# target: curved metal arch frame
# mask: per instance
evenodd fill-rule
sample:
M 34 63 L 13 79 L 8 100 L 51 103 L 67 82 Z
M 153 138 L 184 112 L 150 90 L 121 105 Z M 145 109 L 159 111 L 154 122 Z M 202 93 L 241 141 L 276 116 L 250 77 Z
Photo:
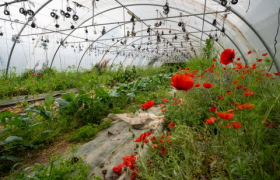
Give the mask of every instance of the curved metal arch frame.
M 39 9 L 38 8 L 32 17 L 34 17 L 32 18 L 28 18 L 28 20 L 23 26 L 17 35 L 17 38 L 19 38 L 21 34 L 24 30 L 26 26 L 27 26 L 29 22 L 31 22 L 33 18 L 46 6 L 53 0 L 49 0 L 43 4 Z M 14 49 L 17 43 L 18 42 L 14 41 L 12 48 L 10 52 L 8 62 L 7 61 L 6 75 L 8 75 L 9 69 L 11 58 L 13 54 Z
M 119 53 L 123 51 L 124 49 L 132 44 L 137 41 L 145 38 L 148 38 L 150 36 L 144 36 L 146 37 L 142 37 L 132 42 L 127 45 L 122 49 L 119 51 L 117 52 Z M 102 62 L 105 56 L 108 52 L 107 50 L 106 52 L 103 56 L 101 60 L 101 62 Z M 112 64 L 115 60 L 119 55 L 120 54 L 116 54 L 116 56 L 114 58 Z M 108 48 L 111 49 L 116 43 L 113 44 L 113 45 Z M 139 31 L 138 32 L 146 31 L 147 29 Z M 180 30 L 172 29 L 174 31 L 178 31 Z M 163 29 L 168 29 L 166 28 L 160 28 Z
M 230 36 L 225 33 L 223 33 L 227 36 L 228 40 L 229 38 L 230 40 L 238 50 L 243 58 L 243 59 L 245 62 L 245 64 L 248 64 L 248 62 L 245 56 L 241 50 L 238 46 L 233 40 Z M 169 8 L 173 9 L 187 13 L 192 14 L 184 10 L 182 10 L 178 8 L 171 7 Z M 155 4 L 137 4 L 138 5 L 145 5 L 156 6 L 160 6 L 161 8 L 161 5 Z M 125 7 L 132 6 L 136 6 L 136 4 L 135 4 L 131 5 L 133 4 L 129 5 L 125 5 Z M 212 23 L 206 20 L 203 20 L 206 22 L 211 25 L 212 25 Z M 86 52 L 85 52 L 80 61 L 82 61 L 83 58 Z M 202 19 L 201 17 L 195 16 L 194 17 L 200 18 L 198 19 Z M 217 29 L 221 31 L 222 30 L 218 27 L 216 27 Z M 89 46 L 90 47 L 94 42 Z M 86 51 L 89 49 L 88 47 Z M 78 66 L 78 68 L 77 71 L 79 68 Z
M 154 4 L 148 3 L 150 4 L 134 4 L 124 5 L 125 7 L 138 6 L 155 6 L 159 7 L 163 6 L 159 4 Z M 111 8 L 101 12 L 96 15 L 97 16 L 103 13 L 111 11 L 115 9 L 122 8 L 123 8 L 123 6 L 119 6 L 117 7 Z M 183 12 L 190 14 L 192 14 L 184 10 L 178 8 L 172 7 L 169 8 L 172 9 Z M 58 51 L 61 46 L 61 44 L 60 44 L 55 53 L 52 60 L 50 68 L 51 67 L 52 67 L 53 62 L 56 55 Z M 64 41 L 77 29 L 74 29 L 74 30 L 70 32 L 68 36 L 64 38 L 66 39 L 62 40 Z M 93 17 L 89 18 L 82 23 L 77 27 L 79 27 L 91 19 Z M 241 54 L 243 58 L 245 62 L 246 61 L 247 61 L 244 55 L 242 55 L 242 52 Z M 212 24 L 210 22 L 205 20 L 205 22 L 210 23 L 208 24 Z M 202 18 L 195 16 L 194 17 L 200 18 L 198 19 L 202 19 Z M 237 47 L 237 44 L 235 43 L 233 44 Z M 240 50 L 239 47 L 237 49 L 241 52 Z M 230 37 L 229 39 L 232 41 L 232 40 Z M 228 35 L 227 36 L 228 38 Z
M 147 37 L 142 37 L 132 42 L 126 46 L 125 47 L 125 48 L 124 48 L 120 51 L 118 52 L 122 52 L 126 47 L 130 46 L 131 44 L 144 38 L 145 38 Z M 149 40 L 149 41 L 143 44 L 144 45 L 145 45 L 150 42 L 154 41 L 156 40 Z M 125 62 L 128 56 L 122 61 Z M 114 59 L 111 65 L 112 66 L 114 62 L 115 59 Z M 145 52 L 143 51 L 141 52 L 139 53 L 141 53 Z M 195 41 L 198 42 L 200 41 Z M 180 40 L 182 40 L 181 38 Z M 116 58 L 116 57 L 115 56 L 115 58 Z
M 90 44 L 84 52 L 79 62 L 79 64 L 77 68 L 77 72 L 78 71 L 81 63 L 85 55 L 89 49 L 95 42 L 96 41 L 100 39 L 103 35 L 100 36 L 94 41 Z M 110 29 L 110 30 L 105 33 L 107 33 L 117 28 L 126 24 L 130 23 L 132 22 L 127 22 L 122 24 L 121 24 L 115 27 Z
M 145 52 L 143 51 L 141 52 L 139 52 L 137 56 L 134 57 L 130 65 L 130 67 L 136 58 L 137 57 L 141 54 Z M 192 36 L 196 37 L 197 39 L 201 39 L 200 38 L 194 35 L 190 34 Z M 218 41 L 217 43 L 224 49 L 225 49 Z M 125 62 L 128 57 L 128 56 L 122 61 Z M 147 41 L 150 42 L 155 40 L 149 40 L 151 41 Z M 135 41 L 137 41 L 141 39 L 143 38 L 141 38 L 137 40 Z M 216 51 L 218 50 L 214 47 L 214 48 Z M 130 46 L 132 43 L 134 42 L 130 43 Z M 146 42 L 144 45 L 147 44 Z M 129 46 L 128 44 L 126 47 Z M 113 64 L 112 62 L 111 67 Z M 206 32 L 205 34 L 207 35 Z M 200 41 L 195 41 L 198 42 Z M 179 31 L 178 29 L 177 31 Z M 146 37 L 142 37 L 144 38 Z M 180 40 L 182 40 L 181 38 Z
M 196 30 L 202 32 L 200 30 L 192 26 L 188 25 L 187 26 L 192 28 Z M 179 23 L 177 21 L 167 20 L 165 20 L 170 22 Z M 102 58 L 101 61 L 102 61 L 105 56 L 107 53 L 107 51 Z M 117 43 L 115 43 L 108 48 L 111 49 L 111 47 L 112 47 Z M 168 29 L 166 28 L 155 28 L 158 29 Z M 143 30 L 139 31 L 137 32 L 140 32 L 145 31 Z M 146 30 L 147 30 L 147 29 L 146 28 Z M 171 28 L 171 30 L 172 30 L 172 29 Z M 177 32 L 177 29 L 176 30 Z M 178 29 L 178 31 L 179 31 L 179 30 Z M 204 34 L 205 34 L 205 33 L 204 32 Z
M 78 71 L 80 66 L 83 59 L 83 58 L 89 49 L 95 42 L 96 41 L 100 39 L 103 35 L 100 36 L 94 41 L 90 44 L 84 52 L 80 60 L 78 65 L 77 70 Z M 105 33 L 108 33 L 119 27 L 129 23 L 129 22 L 125 23 L 124 23 L 114 27 L 115 28 L 112 28 Z
M 136 41 L 140 40 L 141 39 L 146 38 L 146 36 L 139 39 L 134 41 L 127 45 L 121 50 L 118 52 L 122 52 L 125 48 L 129 46 Z M 157 28 L 159 29 L 170 30 L 175 31 L 179 31 L 181 30 L 166 28 Z M 103 59 L 108 52 L 108 50 L 103 56 L 101 60 L 101 63 Z M 114 61 L 118 56 L 120 54 L 117 54 L 114 58 L 113 63 Z M 217 43 L 224 49 L 225 49 L 218 41 Z M 198 37 L 191 34 L 188 35 L 196 37 L 198 38 Z M 138 32 L 146 31 L 147 29 L 139 31 Z M 115 45 L 115 42 L 113 45 L 108 48 L 111 49 L 111 47 Z M 203 32 L 203 34 L 208 35 L 207 33 Z M 198 30 L 198 31 L 202 32 L 203 31 Z M 177 21 L 173 21 L 176 22 L 177 24 Z M 194 29 L 196 29 L 195 27 Z M 185 44 L 185 41 L 184 42 Z
M 267 50 L 273 60 L 274 63 L 277 70 L 280 71 L 280 68 L 278 63 L 274 57 L 272 52 L 271 50 L 260 34 L 257 31 L 244 17 L 235 11 L 236 10 L 231 9 L 230 11 L 237 16 L 244 22 L 248 25 L 251 30 L 255 33 Z M 126 7 L 130 6 L 145 5 L 157 6 L 161 6 L 163 5 L 151 4 L 129 4 L 131 5 L 126 5 Z M 6 74 L 8 74 L 9 65 L 10 63 L 10 59 L 11 57 L 9 57 L 8 63 L 6 71 Z M 121 6 L 113 8 L 109 9 L 111 10 L 106 10 L 106 12 L 115 9 L 123 7 Z M 181 10 L 177 8 L 171 7 L 171 9 L 176 9 L 180 11 Z M 218 0 L 212 0 L 219 4 L 220 4 Z M 49 0 L 47 3 L 51 2 L 53 0 Z M 72 33 L 72 32 L 67 36 L 68 38 Z M 46 6 L 47 5 L 43 5 L 42 8 Z M 88 21 L 87 19 L 83 24 Z M 11 56 L 12 53 L 10 53 L 10 56 Z M 105 13 L 103 12 L 102 12 L 100 13 Z M 60 48 L 59 46 L 58 50 Z M 53 63 L 53 60 L 52 61 Z
M 143 52 L 139 52 L 137 56 L 135 56 L 131 62 L 130 66 L 132 66 L 132 64 L 135 60 L 140 54 L 145 53 Z
M 238 50 L 243 58 L 243 59 L 245 62 L 245 64 L 249 64 L 248 63 L 246 59 L 244 54 L 243 53 L 233 40 L 226 34 L 225 34 L 235 46 Z M 77 72 L 79 68 L 82 60 L 84 56 L 88 50 L 89 48 L 94 42 L 85 50 L 85 51 L 83 55 L 80 60 L 79 67 L 78 65 Z M 218 29 L 220 30 L 219 27 Z
M 132 66 L 132 64 L 136 58 L 137 57 L 144 52 L 139 52 L 137 56 L 135 57 L 134 58 L 131 63 L 130 66 Z M 222 45 L 221 47 L 224 49 L 224 47 Z M 194 36 L 198 38 L 200 37 Z M 124 62 L 126 60 L 125 58 Z M 215 47 L 214 49 L 216 50 Z M 198 41 L 197 40 L 197 42 L 198 42 Z M 139 63 L 138 64 L 139 66 Z

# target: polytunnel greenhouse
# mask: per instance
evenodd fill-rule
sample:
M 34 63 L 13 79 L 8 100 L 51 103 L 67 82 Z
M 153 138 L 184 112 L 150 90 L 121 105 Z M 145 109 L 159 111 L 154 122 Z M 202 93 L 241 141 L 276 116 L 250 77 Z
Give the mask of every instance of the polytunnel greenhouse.
M 87 180 L 122 180 L 126 179 L 153 180 L 187 180 L 191 179 L 210 180 L 243 179 L 248 180 L 280 180 L 280 52 L 280 0 L 5 0 L 0 0 L 0 176 L 4 180 Z

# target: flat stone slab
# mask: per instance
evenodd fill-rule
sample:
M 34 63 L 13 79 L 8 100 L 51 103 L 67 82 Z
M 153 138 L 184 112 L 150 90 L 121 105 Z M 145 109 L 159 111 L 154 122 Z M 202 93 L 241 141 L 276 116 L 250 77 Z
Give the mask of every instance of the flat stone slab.
M 148 128 L 134 129 L 130 123 L 125 121 L 120 118 L 122 117 L 126 118 L 128 114 L 118 115 L 118 120 L 113 121 L 112 126 L 107 129 L 100 132 L 95 138 L 95 139 L 79 147 L 75 155 L 76 156 L 84 159 L 91 167 L 91 171 L 90 173 L 96 176 L 103 176 L 102 173 L 103 170 L 107 170 L 106 179 L 120 179 L 120 177 L 118 177 L 113 173 L 112 168 L 117 165 L 123 162 L 122 158 L 130 155 L 135 154 L 136 149 L 135 148 L 137 143 L 134 142 L 141 134 L 149 130 L 153 129 L 155 134 L 162 131 L 162 120 L 159 120 L 160 117 L 154 114 L 150 114 L 153 118 L 152 122 L 157 125 L 153 127 L 145 126 Z M 139 118 L 140 113 L 131 117 L 131 113 L 129 118 Z M 121 179 L 123 179 L 122 175 Z

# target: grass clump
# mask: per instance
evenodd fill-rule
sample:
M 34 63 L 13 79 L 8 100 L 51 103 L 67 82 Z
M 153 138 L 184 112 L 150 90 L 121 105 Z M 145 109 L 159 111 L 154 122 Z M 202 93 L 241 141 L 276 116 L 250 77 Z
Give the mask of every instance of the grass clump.
M 75 157 L 74 157 L 69 160 L 60 159 L 58 160 L 52 160 L 49 164 L 45 165 L 43 165 L 37 164 L 31 167 L 26 168 L 23 172 L 18 173 L 17 175 L 11 176 L 5 179 L 10 180 L 30 180 L 34 179 L 47 180 L 69 180 L 73 179 L 78 180 L 83 180 L 87 179 L 90 169 L 88 165 L 84 163 L 82 159 Z

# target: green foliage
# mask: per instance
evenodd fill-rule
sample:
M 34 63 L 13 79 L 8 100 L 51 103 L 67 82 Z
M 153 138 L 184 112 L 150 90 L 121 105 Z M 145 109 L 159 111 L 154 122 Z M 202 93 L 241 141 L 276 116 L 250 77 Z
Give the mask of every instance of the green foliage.
M 68 140 L 71 142 L 83 142 L 87 141 L 91 139 L 97 134 L 99 130 L 98 128 L 94 128 L 94 127 L 90 125 L 85 125 L 87 126 L 84 126 L 78 129 L 73 132 L 68 136 Z
M 80 159 L 79 157 L 77 162 L 73 160 L 73 158 L 70 160 L 64 160 L 60 159 L 55 161 L 51 161 L 48 165 L 41 165 L 37 164 L 34 166 L 27 168 L 22 172 L 21 172 L 15 176 L 10 176 L 9 180 L 29 180 L 33 179 L 48 180 L 69 180 L 73 179 L 78 180 L 83 180 L 87 179 L 89 171 L 90 171 L 90 167 L 83 162 L 81 158 Z
M 204 57 L 206 60 L 211 60 L 213 51 L 213 40 L 211 39 L 206 39 L 206 45 L 203 49 Z
M 120 65 L 117 71 L 111 78 L 108 82 L 107 85 L 113 86 L 117 84 L 118 83 L 127 83 L 131 82 L 137 78 L 139 77 L 137 73 L 136 68 L 135 66 L 131 67 L 133 68 L 131 69 L 127 67 L 128 68 L 124 68 L 121 66 Z
M 95 89 L 95 95 L 86 92 L 81 90 L 79 92 L 77 97 L 76 95 L 76 98 L 74 93 L 66 94 L 61 97 L 65 99 L 64 100 L 58 99 L 55 100 L 59 103 L 60 113 L 61 115 L 68 116 L 75 116 L 79 125 L 85 125 L 89 123 L 98 124 L 100 124 L 101 120 L 105 116 L 109 113 L 109 107 L 111 100 L 109 94 L 102 87 L 98 87 L 96 88 Z
M 141 156 L 140 167 L 140 178 L 145 179 L 257 179 L 280 179 L 280 170 L 279 172 L 280 162 L 279 154 L 280 144 L 278 140 L 280 137 L 280 115 L 279 111 L 280 103 L 280 85 L 278 80 L 270 77 L 279 78 L 275 76 L 267 74 L 264 68 L 266 64 L 259 63 L 255 69 L 251 66 L 238 71 L 230 70 L 233 68 L 222 69 L 219 64 L 211 61 L 201 60 L 191 60 L 186 65 L 192 70 L 198 70 L 197 75 L 203 74 L 203 78 L 194 78 L 195 84 L 200 83 L 201 87 L 195 87 L 187 92 L 177 91 L 173 96 L 182 100 L 180 108 L 172 107 L 166 107 L 165 119 L 166 125 L 172 121 L 176 123 L 175 129 L 172 133 L 171 141 L 173 142 L 173 146 L 166 146 L 167 155 L 162 155 L 157 150 L 150 148 L 147 158 Z M 234 112 L 234 117 L 230 120 L 220 119 L 216 112 L 208 111 L 212 106 L 216 106 L 219 112 Z M 236 103 L 240 104 L 250 103 L 255 106 L 251 109 L 240 109 Z M 212 124 L 206 124 L 206 120 L 212 117 L 218 118 L 216 122 Z M 213 83 L 214 87 L 208 89 L 203 87 L 204 82 Z M 239 128 L 232 126 L 232 122 L 238 122 L 243 126 Z M 248 90 L 253 93 L 253 96 L 248 96 L 244 94 Z M 203 71 L 212 66 L 212 71 Z M 244 88 L 236 88 L 242 84 Z

